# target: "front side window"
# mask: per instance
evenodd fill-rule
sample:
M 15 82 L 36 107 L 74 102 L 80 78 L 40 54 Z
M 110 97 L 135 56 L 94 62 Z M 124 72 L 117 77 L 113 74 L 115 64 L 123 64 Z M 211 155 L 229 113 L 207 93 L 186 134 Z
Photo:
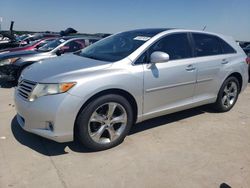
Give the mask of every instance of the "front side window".
M 193 37 L 195 44 L 195 52 L 197 57 L 207 56 L 216 55 L 222 54 L 222 51 L 220 43 L 217 37 L 210 35 L 205 34 L 193 33 Z
M 164 52 L 168 54 L 170 58 L 170 60 L 175 60 L 188 58 L 192 57 L 192 52 L 187 35 L 186 33 L 180 33 L 178 34 L 172 34 L 165 37 L 161 39 L 152 46 L 151 46 L 149 50 L 149 54 L 151 54 L 156 51 L 160 51 Z
M 163 38 L 154 43 L 151 47 L 138 58 L 135 64 L 139 64 L 147 62 L 149 62 L 149 60 L 150 56 L 153 52 L 158 51 L 164 52 L 168 54 L 170 58 L 170 60 L 176 60 L 180 59 L 191 58 L 192 56 L 192 50 L 189 42 L 188 37 L 186 33 L 179 33 L 177 34 L 173 34 L 166 36 Z
M 65 44 L 63 48 L 64 48 L 64 52 L 69 52 L 67 53 L 71 52 L 75 52 L 83 48 L 84 48 L 85 44 L 86 43 L 81 40 L 74 40 L 76 41 L 71 41 L 66 44 Z

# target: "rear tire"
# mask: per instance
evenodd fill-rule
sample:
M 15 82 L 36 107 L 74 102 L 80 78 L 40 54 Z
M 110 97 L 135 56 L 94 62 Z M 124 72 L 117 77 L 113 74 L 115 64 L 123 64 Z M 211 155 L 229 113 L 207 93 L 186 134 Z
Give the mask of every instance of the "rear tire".
M 237 101 L 240 90 L 240 85 L 238 80 L 236 77 L 230 76 L 232 77 L 227 78 L 222 85 L 218 94 L 217 100 L 215 104 L 214 105 L 214 109 L 219 112 L 226 112 L 232 109 L 236 102 Z
M 124 139 L 130 130 L 133 123 L 133 115 L 131 106 L 127 100 L 123 97 L 119 95 L 113 94 L 109 94 L 100 97 L 90 102 L 87 106 L 83 108 L 78 116 L 76 123 L 77 133 L 76 131 L 77 136 L 83 145 L 87 148 L 93 151 L 97 151 L 109 149 L 122 143 Z

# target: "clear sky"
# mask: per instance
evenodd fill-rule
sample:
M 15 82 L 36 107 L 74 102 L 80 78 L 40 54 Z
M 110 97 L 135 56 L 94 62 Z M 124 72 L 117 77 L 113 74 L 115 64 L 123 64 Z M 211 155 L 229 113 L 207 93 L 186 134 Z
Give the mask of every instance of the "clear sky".
M 21 30 L 43 31 L 47 30 L 54 31 L 59 31 L 68 27 L 72 27 L 80 32 L 89 33 L 93 33 L 106 32 L 111 33 L 138 28 L 165 27 L 169 27 L 193 29 L 197 29 L 201 30 L 207 24 L 207 31 L 210 31 L 230 35 L 239 40 L 250 40 L 250 0 L 121 0 L 123 1 L 115 0 L 0 0 L 0 17 L 3 17 L 2 29 L 9 29 L 11 19 L 15 21 L 14 30 Z

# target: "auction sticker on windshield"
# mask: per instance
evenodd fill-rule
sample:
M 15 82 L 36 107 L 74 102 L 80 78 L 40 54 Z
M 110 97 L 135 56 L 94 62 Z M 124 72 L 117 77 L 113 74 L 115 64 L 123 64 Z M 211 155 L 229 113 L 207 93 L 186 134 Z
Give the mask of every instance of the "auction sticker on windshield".
M 134 40 L 147 41 L 152 37 L 140 36 L 138 36 L 134 38 Z
M 62 43 L 66 41 L 64 39 L 60 39 L 61 44 Z

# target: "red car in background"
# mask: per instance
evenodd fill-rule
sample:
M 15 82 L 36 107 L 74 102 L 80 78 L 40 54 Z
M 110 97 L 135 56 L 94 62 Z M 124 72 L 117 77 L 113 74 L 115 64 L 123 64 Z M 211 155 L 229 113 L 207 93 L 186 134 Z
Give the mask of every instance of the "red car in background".
M 56 37 L 52 37 L 54 38 L 46 38 L 35 41 L 32 43 L 22 47 L 11 48 L 2 50 L 1 49 L 0 54 L 11 52 L 22 51 L 30 50 L 34 50 L 39 48 L 45 44 L 56 39 Z

